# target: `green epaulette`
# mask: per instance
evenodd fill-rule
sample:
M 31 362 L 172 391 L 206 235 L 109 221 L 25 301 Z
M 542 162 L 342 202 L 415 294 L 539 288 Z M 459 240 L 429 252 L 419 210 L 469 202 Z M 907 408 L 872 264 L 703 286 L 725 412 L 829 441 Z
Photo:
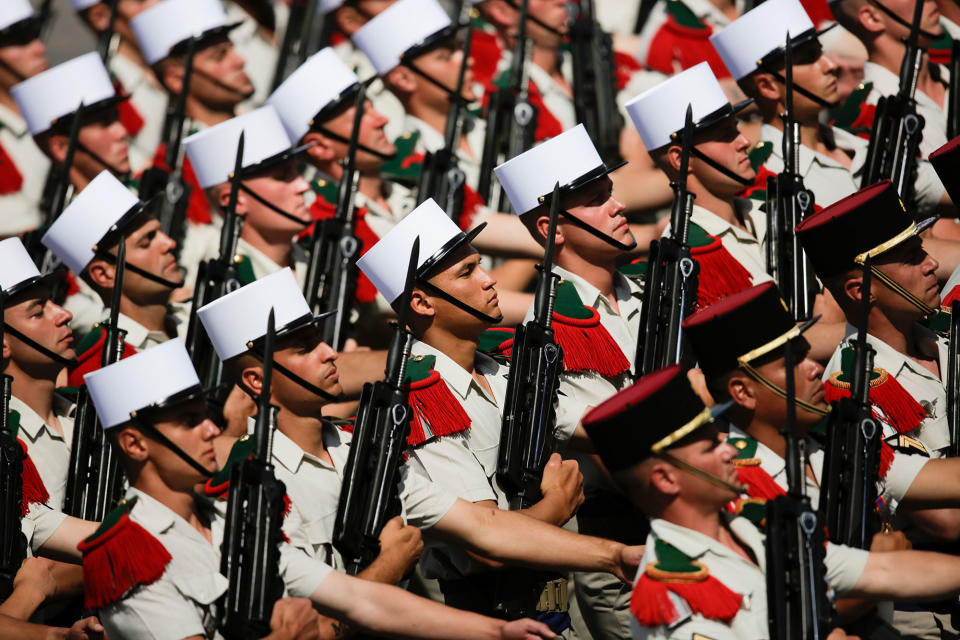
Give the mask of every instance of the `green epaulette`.
M 18 410 L 10 409 L 8 414 L 7 423 L 7 428 L 15 439 L 19 432 L 21 416 Z
M 487 355 L 496 359 L 503 358 L 509 359 L 512 352 L 513 341 L 515 334 L 515 330 L 511 328 L 499 327 L 493 327 L 484 331 L 479 338 L 478 346 L 478 350 Z
M 622 275 L 628 278 L 636 280 L 643 281 L 646 275 L 648 267 L 648 262 L 646 258 L 642 258 L 619 267 L 618 270 Z
M 233 466 L 249 458 L 253 449 L 253 438 L 249 433 L 243 435 L 236 441 L 232 447 L 226 462 L 220 470 L 204 484 L 204 493 L 209 496 L 216 497 L 222 497 L 226 492 L 228 488 Z
M 586 307 L 583 303 L 573 283 L 569 281 L 561 280 L 557 283 L 556 292 L 556 296 L 554 308 L 554 313 L 567 318 L 580 319 L 586 319 L 592 317 L 593 313 L 590 308 Z
M 734 460 L 745 460 L 755 458 L 758 443 L 755 439 L 748 437 L 728 437 L 726 442 L 737 449 L 737 455 Z
M 773 143 L 769 141 L 760 141 L 753 146 L 748 153 L 748 156 L 752 167 L 756 172 L 768 160 L 774 149 Z
M 450 390 L 438 372 L 433 369 L 437 357 L 430 355 L 418 355 L 408 359 L 403 382 L 408 390 L 408 404 L 412 410 L 411 427 L 408 446 L 418 446 L 433 438 L 445 436 L 464 431 L 470 428 L 471 420 L 459 401 Z
M 97 323 L 93 327 L 90 332 L 85 335 L 75 347 L 75 351 L 78 357 L 81 356 L 99 343 L 102 338 L 104 330 L 101 323 Z
M 312 191 L 320 198 L 330 204 L 336 205 L 338 196 L 339 184 L 335 181 L 322 177 L 316 177 L 310 184 Z
M 860 109 L 862 105 L 871 91 L 873 86 L 873 82 L 866 82 L 860 84 L 851 92 L 838 111 L 833 124 L 837 127 L 847 129 L 853 125 L 860 115 Z
M 422 169 L 422 155 L 416 150 L 420 135 L 419 131 L 414 130 L 406 132 L 398 137 L 394 142 L 397 149 L 396 156 L 382 165 L 381 174 L 388 179 L 408 184 L 417 182 Z
M 237 277 L 242 286 L 254 282 L 256 278 L 251 259 L 246 255 L 238 253 L 239 259 L 236 266 Z
M 697 17 L 695 13 L 680 0 L 668 0 L 666 4 L 666 11 L 674 20 L 679 26 L 695 29 L 707 29 L 708 27 Z

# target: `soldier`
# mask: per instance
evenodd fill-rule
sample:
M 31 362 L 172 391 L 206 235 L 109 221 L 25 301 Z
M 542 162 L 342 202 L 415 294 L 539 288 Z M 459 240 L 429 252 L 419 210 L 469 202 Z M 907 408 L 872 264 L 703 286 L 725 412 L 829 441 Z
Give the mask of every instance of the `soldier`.
M 47 69 L 46 48 L 39 38 L 43 25 L 43 17 L 35 15 L 28 0 L 10 0 L 0 5 L 0 159 L 0 206 L 6 214 L 0 218 L 0 235 L 7 236 L 34 229 L 41 224 L 40 202 L 43 194 L 44 180 L 50 168 L 50 161 L 35 144 L 10 90 L 15 85 Z
M 11 93 L 18 106 L 37 145 L 55 164 L 62 165 L 67 156 L 71 124 L 81 102 L 84 108 L 72 163 L 69 169 L 69 183 L 76 192 L 82 191 L 105 168 L 121 179 L 128 179 L 130 171 L 128 134 L 119 118 L 118 105 L 130 97 L 117 93 L 98 54 L 91 52 L 75 58 L 32 77 L 14 86 Z
M 111 52 L 108 63 L 108 68 L 120 93 L 129 93 L 131 97 L 124 107 L 120 107 L 121 120 L 131 137 L 131 153 L 134 170 L 139 172 L 151 160 L 161 140 L 163 124 L 166 116 L 167 96 L 145 61 L 131 26 L 131 20 L 140 13 L 156 4 L 159 0 L 136 1 L 120 0 L 116 3 L 116 17 L 110 26 L 111 8 L 109 3 L 102 0 L 71 0 L 71 6 L 88 27 L 99 37 L 110 27 L 115 35 L 116 50 Z
M 118 325 L 124 333 L 124 357 L 185 333 L 188 310 L 185 305 L 177 305 L 177 313 L 173 312 L 170 301 L 173 291 L 183 285 L 175 255 L 176 243 L 163 233 L 150 205 L 139 200 L 108 172 L 103 172 L 80 194 L 51 226 L 41 241 L 69 267 L 101 302 L 100 322 L 77 347 L 78 361 L 70 372 L 69 385 L 80 386 L 83 375 L 99 367 L 106 337 L 102 323 L 109 318 L 111 308 L 119 306 Z M 125 242 L 126 254 L 120 300 L 112 300 L 117 268 L 117 251 L 121 239 Z
M 89 608 L 97 609 L 106 631 L 114 637 L 163 638 L 218 637 L 212 606 L 228 586 L 220 571 L 220 547 L 225 522 L 214 504 L 194 493 L 195 486 L 212 476 L 217 468 L 212 441 L 220 431 L 207 416 L 204 393 L 183 344 L 171 341 L 86 375 L 85 379 L 110 442 L 117 448 L 131 485 L 126 500 L 100 529 L 80 545 L 84 553 L 84 571 L 92 588 L 85 594 Z M 315 606 L 372 632 L 424 638 L 523 638 L 552 637 L 542 625 L 528 620 L 506 623 L 442 607 L 393 587 L 345 576 L 288 544 L 281 544 L 279 570 L 286 589 L 294 597 L 309 597 Z M 151 374 L 163 370 L 166 375 L 159 378 Z
M 783 77 L 785 36 L 790 32 L 793 45 L 793 114 L 801 129 L 800 165 L 798 169 L 806 187 L 813 191 L 817 205 L 826 206 L 858 190 L 867 149 L 867 142 L 841 129 L 820 124 L 819 118 L 822 111 L 835 105 L 838 100 L 835 63 L 823 55 L 817 32 L 798 0 L 777 0 L 772 4 L 756 7 L 728 27 L 712 36 L 711 40 L 746 95 L 755 99 L 763 120 L 761 131 L 762 143 L 752 153 L 755 167 L 763 166 L 757 180 L 764 180 L 768 172 L 777 173 L 783 170 L 781 113 L 785 110 L 785 91 Z M 949 198 L 931 166 L 920 164 L 915 185 L 918 210 L 931 213 L 941 204 L 949 204 Z
M 595 409 L 583 423 L 606 466 L 623 489 L 652 519 L 644 560 L 635 585 L 631 607 L 635 638 L 751 638 L 769 638 L 764 536 L 746 519 L 726 512 L 724 506 L 740 494 L 734 447 L 724 442 L 713 420 L 722 409 L 706 409 L 680 367 L 675 365 L 650 374 Z M 910 599 L 919 595 L 950 594 L 957 588 L 953 556 L 907 551 L 877 553 L 826 543 L 826 575 L 828 587 L 840 595 L 878 599 Z

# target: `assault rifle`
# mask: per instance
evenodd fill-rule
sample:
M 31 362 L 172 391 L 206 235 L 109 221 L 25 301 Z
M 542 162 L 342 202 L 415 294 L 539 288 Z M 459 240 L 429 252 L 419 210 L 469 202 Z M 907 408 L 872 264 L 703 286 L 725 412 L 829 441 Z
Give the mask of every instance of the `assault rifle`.
M 687 105 L 684 127 L 680 136 L 682 150 L 678 177 L 671 185 L 674 191 L 670 222 L 671 228 L 670 236 L 651 242 L 643 295 L 635 368 L 637 376 L 644 375 L 668 365 L 680 362 L 683 354 L 682 321 L 691 312 L 696 299 L 698 264 L 692 259 L 688 242 L 689 223 L 695 195 L 687 191 L 686 184 L 694 132 L 692 105 Z
M 947 414 L 950 433 L 950 457 L 960 456 L 960 395 L 960 343 L 960 300 L 954 300 L 951 304 L 951 311 L 947 373 Z
M 356 158 L 360 128 L 365 110 L 366 84 L 360 83 L 355 102 L 355 114 L 346 158 L 343 164 L 343 176 L 339 185 L 336 213 L 334 217 L 315 221 L 313 229 L 310 253 L 310 261 L 304 288 L 304 295 L 313 313 L 336 310 L 334 314 L 321 322 L 321 339 L 335 349 L 341 350 L 346 339 L 354 307 L 356 284 L 356 262 L 362 247 L 355 231 L 355 198 L 358 185 Z
M 786 377 L 786 429 L 782 432 L 786 442 L 786 466 L 788 493 L 766 502 L 767 567 L 767 597 L 769 605 L 768 617 L 770 637 L 780 640 L 818 640 L 826 638 L 831 607 L 827 598 L 824 560 L 825 556 L 825 533 L 805 491 L 805 442 L 797 434 L 794 369 L 794 340 L 788 340 L 784 346 Z
M 580 0 L 578 14 L 570 30 L 570 44 L 573 66 L 573 94 L 577 121 L 584 123 L 596 145 L 601 158 L 609 165 L 620 161 L 619 142 L 623 123 L 616 101 L 616 76 L 613 44 L 611 36 L 602 30 L 596 19 L 593 0 Z
M 78 395 L 69 467 L 69 473 L 63 511 L 69 515 L 88 520 L 101 522 L 123 495 L 123 477 L 119 464 L 118 454 L 107 441 L 86 386 L 81 385 Z M 122 354 L 126 331 L 119 328 L 118 321 L 123 278 L 125 269 L 125 238 L 121 235 L 117 252 L 115 273 L 108 324 L 104 328 L 104 342 L 101 354 L 101 367 L 105 367 L 118 361 Z
M 960 83 L 955 82 L 951 82 L 947 90 L 947 139 L 951 140 L 960 135 Z M 955 73 L 960 74 L 960 41 L 954 39 L 952 42 L 949 69 L 950 77 L 960 77 L 951 75 Z
M 99 35 L 97 51 L 101 58 L 105 67 L 109 68 L 108 65 L 114 49 L 113 43 L 115 34 L 115 23 L 117 16 L 119 0 L 107 0 L 109 11 L 108 23 L 104 29 Z
M 917 111 L 915 97 L 917 82 L 923 59 L 924 50 L 918 44 L 924 1 L 918 0 L 915 7 L 909 34 L 905 41 L 906 49 L 899 74 L 899 89 L 896 95 L 881 97 L 878 102 L 863 172 L 861 187 L 865 187 L 884 179 L 890 179 L 903 200 L 909 205 L 914 199 L 915 183 L 919 151 L 925 120 Z
M 415 282 L 419 260 L 419 236 L 412 245 L 404 289 L 388 354 L 384 380 L 365 384 L 361 396 L 339 501 L 332 542 L 343 558 L 348 573 L 355 575 L 368 566 L 380 552 L 379 536 L 386 522 L 401 512 L 398 488 L 399 470 L 410 429 L 411 411 L 407 401 L 408 391 L 402 384 L 413 338 L 406 328 L 412 290 Z
M 552 272 L 555 235 L 560 205 L 560 188 L 557 182 L 550 197 L 550 219 L 535 297 L 533 319 L 517 327 L 513 345 L 505 400 L 497 467 L 497 480 L 509 497 L 512 511 L 527 508 L 539 500 L 542 473 L 548 458 L 555 448 L 552 433 L 555 420 L 555 403 L 563 359 L 563 349 L 556 343 L 552 326 L 552 317 L 559 276 Z
M 21 530 L 22 471 L 25 454 L 19 443 L 9 427 L 10 402 L 13 377 L 8 374 L 0 374 L 0 517 L 0 602 L 5 601 L 13 591 L 13 581 L 27 555 L 27 541 Z M 5 294 L 0 290 L 0 344 L 2 344 L 4 325 L 2 321 L 2 310 Z
M 459 165 L 458 152 L 463 130 L 464 107 L 462 95 L 466 71 L 468 67 L 473 30 L 472 26 L 468 26 L 462 49 L 463 55 L 454 94 L 450 96 L 450 107 L 445 125 L 444 146 L 435 152 L 426 152 L 418 186 L 417 205 L 432 197 L 459 226 L 463 208 L 466 177 Z
M 794 231 L 795 227 L 806 217 L 814 212 L 814 194 L 804 186 L 803 178 L 799 173 L 800 128 L 793 115 L 793 78 L 792 43 L 787 32 L 785 48 L 785 111 L 781 116 L 784 126 L 782 142 L 783 170 L 777 176 L 768 178 L 766 190 L 767 228 L 766 267 L 777 283 L 795 321 L 805 321 L 811 317 L 817 288 L 815 275 Z
M 182 87 L 175 100 L 171 98 L 168 103 L 164 134 L 165 148 L 165 168 L 152 167 L 144 171 L 141 181 L 141 199 L 148 200 L 158 193 L 162 194 L 158 216 L 164 233 L 175 240 L 180 247 L 185 234 L 186 214 L 192 187 L 184 182 L 183 175 L 184 150 L 182 144 L 182 139 L 186 122 L 186 100 L 192 79 L 197 41 L 195 37 L 187 40 Z
M 238 143 L 233 172 L 230 176 L 231 190 L 221 229 L 219 252 L 218 257 L 200 263 L 193 294 L 192 311 L 189 321 L 186 342 L 186 346 L 203 385 L 213 396 L 212 400 L 215 404 L 225 401 L 227 389 L 222 383 L 222 363 L 217 356 L 197 314 L 197 310 L 241 286 L 238 278 L 235 259 L 237 246 L 244 219 L 235 213 L 242 179 L 243 157 L 245 133 L 241 132 Z
M 499 89 L 491 94 L 487 113 L 484 146 L 481 161 L 481 168 L 477 191 L 481 198 L 499 211 L 509 212 L 511 204 L 497 181 L 493 180 L 494 167 L 524 152 L 533 146 L 538 110 L 531 104 L 529 91 L 530 79 L 528 70 L 532 53 L 532 46 L 527 36 L 527 17 L 529 13 L 529 0 L 523 0 L 519 10 L 520 15 L 511 64 L 511 87 Z
M 861 286 L 862 304 L 861 321 L 854 349 L 853 363 L 850 372 L 851 395 L 834 403 L 828 420 L 826 452 L 823 470 L 819 512 L 820 521 L 827 530 L 831 542 L 867 549 L 872 533 L 873 524 L 870 517 L 875 505 L 877 494 L 876 482 L 879 465 L 881 430 L 873 418 L 869 397 L 869 388 L 875 352 L 867 341 L 867 320 L 869 313 L 869 296 L 871 277 L 871 259 L 868 255 L 863 264 L 863 278 Z
M 292 0 L 290 7 L 290 12 L 280 49 L 270 88 L 271 93 L 276 90 L 289 74 L 291 70 L 299 66 L 308 56 L 308 47 L 311 34 L 322 29 L 323 25 L 315 26 L 318 14 L 322 22 L 323 17 L 318 8 L 319 2 L 315 0 Z
M 268 317 L 266 336 L 263 342 L 263 374 L 253 438 L 253 456 L 231 468 L 227 510 L 222 544 L 220 573 L 227 578 L 229 585 L 220 606 L 219 627 L 224 636 L 230 638 L 262 638 L 270 633 L 270 621 L 274 603 L 283 596 L 284 586 L 279 574 L 279 561 L 286 485 L 275 477 L 272 461 L 272 445 L 279 407 L 270 403 L 275 333 L 275 316 L 272 308 Z

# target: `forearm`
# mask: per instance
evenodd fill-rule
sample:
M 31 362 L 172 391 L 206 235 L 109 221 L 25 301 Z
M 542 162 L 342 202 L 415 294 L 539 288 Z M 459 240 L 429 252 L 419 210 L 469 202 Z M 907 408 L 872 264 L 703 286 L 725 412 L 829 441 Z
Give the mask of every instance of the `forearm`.
M 16 620 L 27 621 L 41 604 L 45 601 L 45 595 L 41 590 L 36 588 L 31 584 L 22 584 L 14 589 L 10 596 L 0 604 L 0 614 Z
M 530 507 L 517 511 L 529 519 L 544 523 L 558 527 L 562 527 L 572 516 L 569 511 L 567 504 L 563 501 L 549 496 L 544 496 L 542 499 Z
M 899 509 L 923 509 L 943 507 L 960 507 L 960 458 L 949 458 L 947 459 L 934 459 L 926 462 L 917 474 L 900 503 Z
M 41 554 L 45 557 L 75 564 L 79 564 L 82 560 L 81 552 L 76 548 L 80 542 L 94 533 L 99 525 L 99 523 L 83 520 L 68 516 L 63 522 L 43 544 L 40 549 Z
M 394 585 L 400 582 L 403 578 L 404 573 L 406 566 L 405 562 L 402 567 L 396 562 L 386 559 L 382 556 L 378 556 L 367 568 L 357 574 L 358 578 L 369 581 Z
M 4 615 L 0 615 L 0 636 L 7 640 L 65 640 L 67 637 L 67 629 L 46 626 L 22 621 L 11 618 Z
M 854 597 L 869 597 L 874 599 L 919 601 L 944 599 L 960 594 L 960 558 L 950 555 L 919 551 L 894 551 L 882 553 L 870 553 L 863 573 L 852 591 L 844 595 Z

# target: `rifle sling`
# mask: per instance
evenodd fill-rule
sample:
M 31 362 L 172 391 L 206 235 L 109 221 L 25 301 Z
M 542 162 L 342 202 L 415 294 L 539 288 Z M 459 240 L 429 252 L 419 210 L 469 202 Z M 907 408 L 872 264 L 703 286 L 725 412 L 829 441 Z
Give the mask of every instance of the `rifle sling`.
M 314 130 L 333 140 L 349 145 L 350 139 L 334 132 L 323 126 L 315 126 Z M 375 156 L 385 161 L 389 161 L 395 159 L 397 154 L 385 154 L 372 149 L 367 146 L 357 142 L 357 149 Z
M 242 182 L 240 182 L 239 187 L 240 189 L 248 194 L 255 200 L 264 206 L 284 217 L 304 227 L 310 226 L 313 222 L 313 219 L 305 221 L 285 211 L 274 205 L 255 192 Z
M 753 182 L 742 177 L 725 167 L 724 167 L 708 156 L 700 151 L 695 146 L 691 148 L 691 154 L 707 164 L 712 168 L 718 171 L 738 183 L 746 187 L 751 186 Z
M 616 240 L 569 213 L 568 211 L 562 209 L 558 212 L 571 222 L 577 226 L 614 247 L 625 252 L 633 250 L 637 246 L 636 239 L 632 244 L 627 245 Z
M 150 438 L 155 440 L 170 450 L 191 466 L 205 477 L 211 478 L 216 474 L 206 469 L 163 434 L 151 423 L 145 419 L 141 418 L 134 418 L 134 421 L 139 428 L 147 433 Z
M 788 395 L 785 390 L 774 384 L 763 376 L 760 372 L 747 363 L 742 362 L 738 365 L 747 375 L 776 395 L 786 400 Z M 830 413 L 830 409 L 822 409 L 795 397 L 794 400 L 794 405 L 808 412 L 821 416 L 825 416 Z
M 422 280 L 421 285 L 443 299 L 480 320 L 492 324 L 496 324 L 503 320 L 502 314 L 497 317 L 490 316 L 470 306 L 454 297 L 428 281 Z
M 35 350 L 64 366 L 70 367 L 76 364 L 76 360 L 69 360 L 55 353 L 51 350 L 41 345 L 4 321 L 3 325 L 7 333 L 11 334 Z

